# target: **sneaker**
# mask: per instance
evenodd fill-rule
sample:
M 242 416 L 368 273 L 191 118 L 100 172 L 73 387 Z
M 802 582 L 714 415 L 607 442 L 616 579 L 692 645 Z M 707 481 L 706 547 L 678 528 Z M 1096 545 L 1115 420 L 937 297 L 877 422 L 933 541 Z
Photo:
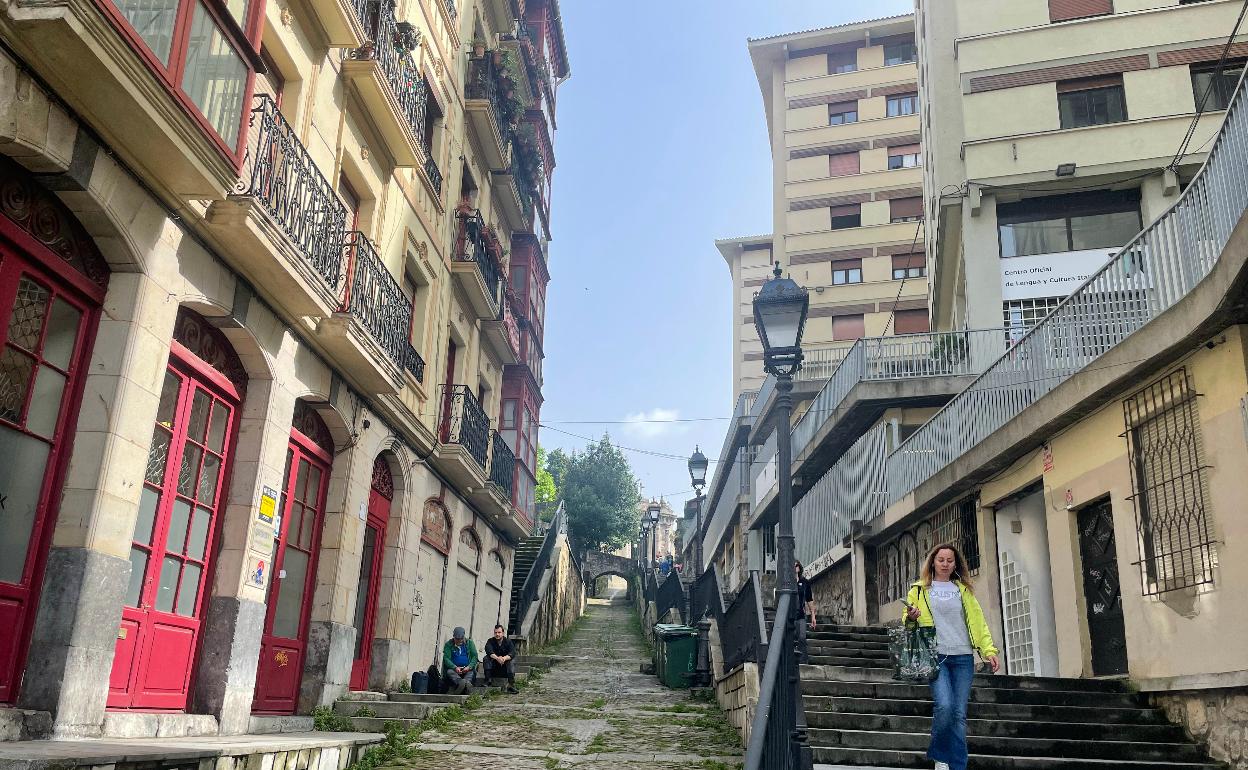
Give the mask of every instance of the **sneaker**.
M 519 694 L 519 690 L 513 686 L 508 686 L 505 691 L 509 694 Z
M 946 763 L 942 762 L 935 762 L 935 770 L 950 770 L 950 766 Z

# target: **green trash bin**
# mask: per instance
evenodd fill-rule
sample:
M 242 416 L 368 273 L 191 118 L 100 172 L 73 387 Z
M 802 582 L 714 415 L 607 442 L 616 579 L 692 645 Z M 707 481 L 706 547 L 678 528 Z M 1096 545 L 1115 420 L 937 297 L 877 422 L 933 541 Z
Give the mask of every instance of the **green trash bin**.
M 696 668 L 697 646 L 697 629 L 688 626 L 671 624 L 656 624 L 655 631 L 657 642 L 657 659 L 656 672 L 661 683 L 670 688 L 685 689 L 690 687 L 690 676 Z

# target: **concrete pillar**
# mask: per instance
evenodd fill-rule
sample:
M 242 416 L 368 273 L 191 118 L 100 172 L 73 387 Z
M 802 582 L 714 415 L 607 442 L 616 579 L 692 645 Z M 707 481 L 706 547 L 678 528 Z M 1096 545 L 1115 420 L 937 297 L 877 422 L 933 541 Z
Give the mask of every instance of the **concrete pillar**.
M 112 275 L 84 388 L 84 397 L 44 577 L 19 702 L 20 707 L 52 712 L 57 737 L 98 736 L 103 721 L 118 628 L 130 574 L 129 554 L 138 508 L 142 469 L 146 465 L 177 307 L 162 288 L 140 273 L 120 273 Z
M 984 194 L 978 211 L 965 203 L 962 208 L 962 233 L 963 263 L 965 267 L 965 310 L 968 329 L 1003 328 L 1000 251 L 999 253 L 995 196 Z
M 853 540 L 851 557 L 853 624 L 862 626 L 868 624 L 866 557 L 865 545 L 860 540 Z

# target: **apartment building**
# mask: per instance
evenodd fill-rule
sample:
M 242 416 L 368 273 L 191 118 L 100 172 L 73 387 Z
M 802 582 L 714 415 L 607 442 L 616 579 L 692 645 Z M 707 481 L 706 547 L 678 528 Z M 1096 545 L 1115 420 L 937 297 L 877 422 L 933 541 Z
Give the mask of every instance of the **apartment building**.
M 533 527 L 536 423 L 539 414 L 556 86 L 570 74 L 557 0 L 264 3 L 19 2 L 0 8 L 0 189 L 0 456 L 0 488 L 8 518 L 0 536 L 0 704 L 47 713 L 57 736 L 237 734 L 331 703 L 349 690 L 388 689 L 427 666 L 454 625 L 482 639 L 508 611 L 514 547 Z
M 1225 47 L 1241 5 L 1227 0 L 1079 0 L 1037 0 L 929 2 L 917 3 L 920 32 L 920 99 L 925 136 L 923 169 L 928 220 L 927 242 L 934 327 L 940 329 L 1006 327 L 1013 341 L 1038 321 L 1142 228 L 1172 205 L 1201 164 L 1242 71 L 1248 41 Z M 1199 109 L 1201 113 L 1188 142 L 1183 141 Z

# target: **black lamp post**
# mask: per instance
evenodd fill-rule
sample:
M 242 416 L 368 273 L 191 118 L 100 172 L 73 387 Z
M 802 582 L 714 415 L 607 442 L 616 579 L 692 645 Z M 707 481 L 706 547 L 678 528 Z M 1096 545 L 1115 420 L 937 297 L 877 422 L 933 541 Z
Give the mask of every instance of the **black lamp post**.
M 778 261 L 773 276 L 753 297 L 753 311 L 755 326 L 763 347 L 764 370 L 776 377 L 776 399 L 774 423 L 776 427 L 779 513 L 777 548 L 778 588 L 782 598 L 787 596 L 787 617 L 775 619 L 786 623 L 786 638 L 780 658 L 782 668 L 777 675 L 788 682 L 790 697 L 780 698 L 771 710 L 770 718 L 790 730 L 792 764 L 785 763 L 781 766 L 810 767 L 810 753 L 806 743 L 804 715 L 801 706 L 798 660 L 795 648 L 801 616 L 794 612 L 794 603 L 798 601 L 796 576 L 792 511 L 791 426 L 793 376 L 800 370 L 803 359 L 801 339 L 809 307 L 808 291 L 788 278 L 784 278 Z M 745 767 L 760 767 L 761 756 L 752 756 L 762 750 L 762 743 L 753 741 Z M 761 697 L 758 708 L 764 709 Z
M 696 494 L 696 520 L 694 562 L 694 576 L 701 578 L 703 567 L 702 508 L 705 499 L 703 493 L 709 461 L 695 444 L 695 451 L 688 462 L 691 483 Z M 693 687 L 709 687 L 713 680 L 711 676 L 709 642 L 710 620 L 705 617 L 698 618 L 693 616 L 695 603 L 694 595 L 700 588 L 701 582 L 700 578 L 690 588 L 688 602 L 687 622 L 697 624 L 698 634 L 698 641 L 696 665 L 693 679 L 691 683 Z
M 703 494 L 709 462 L 705 455 L 701 453 L 699 447 L 695 445 L 695 451 L 688 461 L 688 467 L 692 485 L 696 494 L 696 518 L 694 566 L 694 576 L 700 575 L 702 571 L 703 557 L 702 528 L 702 514 Z
M 651 540 L 650 548 L 651 564 L 658 558 L 658 533 L 660 514 L 660 505 L 656 500 L 652 499 L 648 507 L 647 511 L 650 528 Z

